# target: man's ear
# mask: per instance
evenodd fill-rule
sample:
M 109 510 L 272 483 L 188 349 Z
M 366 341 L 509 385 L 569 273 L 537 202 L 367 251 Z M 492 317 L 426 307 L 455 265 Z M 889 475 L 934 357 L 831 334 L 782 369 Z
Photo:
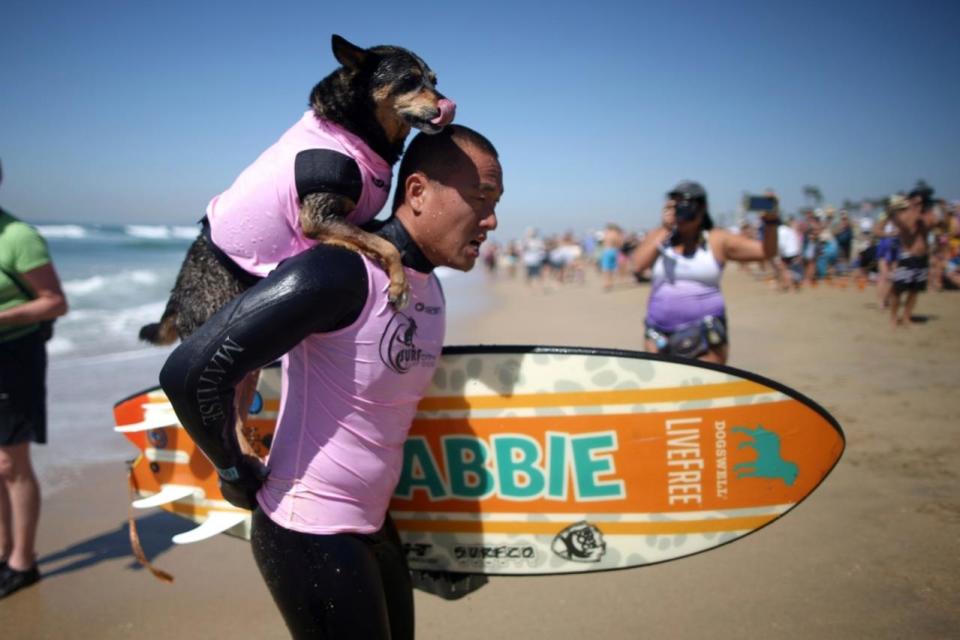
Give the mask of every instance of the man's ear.
M 424 205 L 426 191 L 429 187 L 427 178 L 424 174 L 417 172 L 412 172 L 406 179 L 404 184 L 405 202 L 416 214 L 420 213 Z

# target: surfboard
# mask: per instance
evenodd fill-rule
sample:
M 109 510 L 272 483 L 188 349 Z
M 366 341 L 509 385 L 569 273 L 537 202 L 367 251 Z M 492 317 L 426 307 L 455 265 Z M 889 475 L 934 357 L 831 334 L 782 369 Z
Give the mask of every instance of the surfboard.
M 445 348 L 431 385 L 419 406 L 404 449 L 403 467 L 390 509 L 412 568 L 493 575 L 523 575 L 591 572 L 649 565 L 707 551 L 739 539 L 778 520 L 808 497 L 836 466 L 846 445 L 841 427 L 820 405 L 782 384 L 731 367 L 620 350 L 532 346 L 467 346 Z M 223 532 L 249 538 L 250 515 L 223 500 L 212 466 L 180 427 L 162 390 L 154 387 L 115 404 L 116 428 L 141 451 L 129 474 L 137 508 L 159 507 L 201 525 L 175 538 L 177 543 L 196 542 Z M 280 369 L 274 365 L 262 371 L 247 427 L 260 455 L 268 452 L 279 406 Z

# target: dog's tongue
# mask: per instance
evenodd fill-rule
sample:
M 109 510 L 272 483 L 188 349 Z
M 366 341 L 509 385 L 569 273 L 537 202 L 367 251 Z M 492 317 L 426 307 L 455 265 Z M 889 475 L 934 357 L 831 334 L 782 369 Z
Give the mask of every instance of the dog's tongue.
M 454 120 L 456 109 L 456 104 L 451 100 L 444 98 L 439 100 L 437 106 L 440 111 L 438 116 L 431 120 L 431 124 L 443 127 L 449 124 Z

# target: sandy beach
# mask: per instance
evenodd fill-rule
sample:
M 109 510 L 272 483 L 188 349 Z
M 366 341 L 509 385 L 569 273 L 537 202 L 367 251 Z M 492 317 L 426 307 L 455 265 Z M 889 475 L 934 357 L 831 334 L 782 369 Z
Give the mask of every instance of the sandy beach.
M 752 274 L 729 267 L 724 283 L 731 329 L 731 365 L 775 379 L 816 400 L 836 417 L 847 435 L 847 452 L 830 477 L 807 501 L 777 523 L 741 541 L 701 555 L 651 567 L 601 574 L 532 578 L 497 578 L 467 598 L 451 602 L 416 593 L 418 639 L 704 638 L 955 638 L 960 628 L 960 442 L 956 386 L 960 376 L 960 293 L 926 293 L 916 308 L 925 321 L 894 333 L 873 292 L 822 285 L 798 294 L 779 294 Z M 169 537 L 193 525 L 158 511 L 137 514 L 139 532 L 148 556 L 177 579 L 163 584 L 137 565 L 130 552 L 126 522 L 129 499 L 124 461 L 135 453 L 112 429 L 112 403 L 154 383 L 164 355 L 160 352 L 133 359 L 50 368 L 51 444 L 36 451 L 46 494 L 38 543 L 43 582 L 0 602 L 0 635 L 4 640 L 51 638 L 286 638 L 286 630 L 255 567 L 246 542 L 224 536 L 196 545 L 174 546 Z M 487 310 L 448 328 L 448 344 L 557 344 L 640 349 L 648 287 L 625 283 L 605 294 L 595 278 L 545 293 L 506 279 L 489 284 L 493 301 Z M 105 459 L 70 459 L 78 437 L 102 439 Z

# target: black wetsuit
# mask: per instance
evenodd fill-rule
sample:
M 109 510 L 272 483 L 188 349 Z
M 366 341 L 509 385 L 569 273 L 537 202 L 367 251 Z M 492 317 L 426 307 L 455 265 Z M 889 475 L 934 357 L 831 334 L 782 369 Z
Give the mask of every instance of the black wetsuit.
M 161 372 L 160 381 L 185 429 L 219 470 L 239 466 L 240 456 L 234 433 L 234 387 L 247 373 L 276 360 L 312 333 L 335 331 L 349 326 L 358 318 L 368 298 L 366 269 L 359 254 L 329 245 L 319 245 L 281 263 L 275 271 L 226 305 L 173 352 Z M 284 529 L 256 508 L 251 539 L 255 560 L 294 638 L 381 639 L 403 640 L 414 637 L 413 599 L 410 576 L 400 540 L 388 516 L 383 529 L 373 534 L 314 535 Z M 404 265 L 425 273 L 433 269 L 397 219 L 391 219 L 376 231 L 399 248 Z

